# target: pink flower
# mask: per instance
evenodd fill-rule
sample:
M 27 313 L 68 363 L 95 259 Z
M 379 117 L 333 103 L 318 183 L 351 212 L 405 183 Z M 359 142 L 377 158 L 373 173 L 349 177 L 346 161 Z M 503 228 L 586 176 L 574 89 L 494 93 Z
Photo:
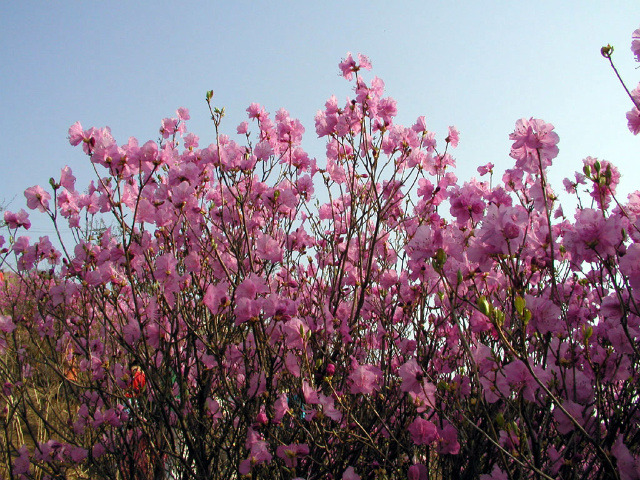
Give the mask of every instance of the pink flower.
M 203 298 L 203 303 L 208 307 L 211 312 L 215 314 L 219 313 L 220 309 L 224 308 L 229 305 L 230 302 L 228 294 L 229 285 L 225 282 L 222 283 L 217 285 L 209 285 Z
M 632 39 L 631 50 L 637 62 L 640 62 L 640 28 L 635 30 L 632 34 Z
M 70 166 L 65 166 L 61 171 L 60 185 L 73 193 L 76 179 L 71 170 Z
M 529 173 L 539 173 L 541 163 L 543 168 L 550 166 L 552 161 L 558 154 L 559 150 L 557 144 L 559 141 L 559 137 L 554 131 L 554 125 L 545 123 L 543 120 L 530 118 L 529 120 L 523 118 L 516 122 L 516 127 L 513 133 L 509 135 L 509 139 L 514 140 L 511 151 L 510 156 L 516 160 L 516 167 L 521 169 Z
M 490 162 L 485 165 L 481 166 L 478 167 L 477 170 L 481 177 L 493 171 L 494 165 L 494 164 Z
M 612 447 L 611 452 L 616 459 L 617 466 L 622 480 L 636 480 L 640 478 L 640 457 L 634 457 L 624 443 L 623 435 L 621 433 L 617 438 Z
M 304 379 L 302 388 L 303 392 L 303 396 L 306 404 L 316 404 L 320 403 L 317 390 L 310 386 L 308 382 Z
M 264 141 L 257 144 L 254 149 L 254 153 L 258 159 L 265 160 L 269 158 L 270 156 L 274 154 L 274 150 L 268 141 Z
M 5 333 L 11 333 L 16 327 L 12 320 L 9 316 L 0 315 L 0 331 L 1 331 Z
M 459 142 L 459 132 L 456 128 L 455 126 L 449 126 L 448 132 L 448 136 L 445 139 L 446 142 L 451 144 L 452 148 L 456 148 Z
M 422 369 L 418 364 L 415 358 L 411 358 L 410 360 L 401 366 L 398 370 L 398 372 L 401 377 L 403 382 L 401 388 L 402 391 L 407 392 L 413 392 L 417 393 L 421 391 L 424 377 L 424 373 Z
M 428 471 L 426 466 L 422 464 L 415 464 L 408 468 L 408 477 L 407 475 L 408 480 L 428 480 Z
M 500 469 L 498 465 L 495 465 L 490 474 L 484 474 L 480 476 L 480 480 L 508 480 L 508 477 L 506 473 L 501 470 Z
M 304 444 L 292 444 L 288 445 L 282 445 L 278 447 L 276 452 L 277 456 L 283 459 L 286 466 L 290 468 L 296 467 L 298 458 L 309 454 L 309 449 L 308 445 Z
M 356 365 L 349 377 L 352 383 L 349 391 L 353 394 L 361 393 L 364 394 L 371 394 L 378 389 L 382 378 L 382 373 L 381 369 L 373 365 Z
M 30 209 L 34 210 L 36 209 L 42 212 L 47 212 L 49 205 L 48 201 L 49 201 L 51 197 L 49 193 L 44 190 L 41 186 L 36 185 L 25 190 L 24 194 L 27 200 L 27 205 Z
M 439 438 L 436 426 L 431 422 L 420 417 L 418 417 L 409 425 L 408 430 L 412 437 L 412 439 L 415 445 L 427 445 L 432 443 Z
M 330 418 L 335 421 L 339 422 L 342 418 L 342 413 L 335 408 L 335 402 L 334 398 L 330 396 L 326 396 L 322 394 L 319 394 L 319 402 L 322 407 L 322 411 L 324 415 Z
M 180 107 L 176 112 L 180 120 L 185 121 L 190 119 L 190 115 L 188 109 L 184 107 Z
M 278 397 L 274 403 L 274 417 L 273 419 L 274 423 L 279 424 L 289 410 L 287 397 L 285 393 L 281 393 Z
M 460 449 L 460 445 L 457 439 L 457 431 L 452 425 L 448 424 L 443 429 L 438 431 L 440 438 L 440 444 L 438 449 L 438 453 L 443 454 L 451 454 L 455 455 L 459 453 Z
M 352 56 L 351 52 L 348 52 L 346 57 L 339 65 L 343 77 L 350 81 L 353 77 L 353 74 L 361 69 L 371 70 L 371 64 L 369 58 L 361 54 L 358 54 L 359 65 L 358 66 Z
M 84 137 L 84 132 L 80 123 L 81 122 L 76 122 L 70 127 L 68 132 L 69 134 L 69 141 L 72 146 L 76 146 L 83 141 Z
M 185 136 L 184 141 L 184 147 L 187 148 L 191 149 L 193 148 L 197 148 L 199 144 L 199 137 L 192 133 L 190 133 Z
M 248 126 L 249 126 L 248 122 L 244 121 L 238 125 L 237 129 L 237 133 L 242 135 L 247 134 L 248 130 Z
M 634 298 L 640 298 L 640 243 L 634 243 L 629 246 L 625 255 L 620 260 L 620 269 L 622 273 L 626 275 L 633 290 Z
M 262 259 L 274 263 L 282 262 L 283 258 L 283 251 L 278 241 L 271 237 L 270 235 L 259 232 L 256 242 L 256 254 Z
M 250 449 L 249 457 L 241 462 L 239 466 L 239 472 L 242 476 L 248 474 L 254 466 L 263 463 L 268 463 L 272 460 L 272 456 L 268 450 L 268 444 L 264 441 L 262 436 L 251 428 L 249 428 L 245 445 L 247 449 Z
M 628 121 L 628 128 L 634 135 L 638 135 L 640 132 L 640 110 L 635 106 L 631 111 L 627 112 L 626 116 Z
M 164 118 L 161 127 L 159 131 L 164 139 L 168 138 L 178 132 L 178 126 L 179 118 Z
M 359 68 L 363 69 L 368 70 L 370 71 L 372 67 L 370 60 L 368 57 L 360 53 L 358 55 Z
M 31 227 L 31 223 L 28 217 L 28 213 L 21 209 L 18 213 L 14 213 L 9 211 L 4 211 L 4 220 L 7 225 L 10 229 L 15 229 L 21 227 L 28 229 Z
M 252 103 L 246 110 L 248 114 L 249 118 L 261 120 L 265 118 L 267 114 L 264 108 L 260 105 L 256 103 Z
M 342 476 L 342 480 L 360 480 L 361 478 L 355 471 L 353 467 L 349 466 L 345 471 Z
M 29 453 L 27 446 L 23 444 L 18 451 L 19 455 L 14 461 L 13 469 L 13 473 L 17 475 L 23 475 L 28 473 L 30 468 L 30 464 Z

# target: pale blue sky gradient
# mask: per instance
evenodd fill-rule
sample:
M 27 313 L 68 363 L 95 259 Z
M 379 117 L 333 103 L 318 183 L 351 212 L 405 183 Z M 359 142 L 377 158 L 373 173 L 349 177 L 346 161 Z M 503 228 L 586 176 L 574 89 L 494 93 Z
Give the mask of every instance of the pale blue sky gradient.
M 283 106 L 307 128 L 303 146 L 323 164 L 324 142 L 316 138 L 313 117 L 332 93 L 342 101 L 351 94 L 351 85 L 338 76 L 337 64 L 347 51 L 366 53 L 373 63 L 372 74 L 385 80 L 387 93 L 398 101 L 398 122 L 410 126 L 420 114 L 426 116 L 428 126 L 442 142 L 448 125 L 456 125 L 461 133 L 461 144 L 453 153 L 458 163 L 457 176 L 465 180 L 476 174 L 476 166 L 492 161 L 500 172 L 511 166 L 508 135 L 519 117 L 538 117 L 555 125 L 560 138 L 560 154 L 552 170 L 551 181 L 557 191 L 562 190 L 561 179 L 582 168 L 582 159 L 588 155 L 610 160 L 622 169 L 622 194 L 640 188 L 638 170 L 640 137 L 633 137 L 627 129 L 625 113 L 632 105 L 599 51 L 608 42 L 615 46 L 614 58 L 630 89 L 636 87 L 640 76 L 629 50 L 631 32 L 640 26 L 640 1 L 493 1 L 320 1 L 197 1 L 174 2 L 141 0 L 134 2 L 117 1 L 3 2 L 0 8 L 0 124 L 5 140 L 1 155 L 0 196 L 15 212 L 26 205 L 22 190 L 35 184 L 47 185 L 49 177 L 59 178 L 61 167 L 70 165 L 83 189 L 93 176 L 87 157 L 67 143 L 67 128 L 77 120 L 85 127 L 109 125 L 119 143 L 134 135 L 142 142 L 157 139 L 160 121 L 183 105 L 192 111 L 188 129 L 200 136 L 202 147 L 214 140 L 204 97 L 207 90 L 214 89 L 214 103 L 228 111 L 222 129 L 232 135 L 251 101 L 261 103 L 273 114 Z M 53 232 L 38 213 L 32 213 L 32 238 Z

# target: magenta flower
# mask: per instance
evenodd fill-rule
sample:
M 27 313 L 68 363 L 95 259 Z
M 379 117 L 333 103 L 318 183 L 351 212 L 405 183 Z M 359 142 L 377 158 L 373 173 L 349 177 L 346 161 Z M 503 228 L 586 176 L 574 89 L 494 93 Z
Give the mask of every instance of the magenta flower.
M 29 451 L 26 445 L 24 445 L 18 450 L 19 456 L 15 458 L 13 465 L 13 473 L 16 475 L 21 475 L 28 474 L 30 467 Z
M 626 117 L 628 121 L 628 128 L 634 135 L 638 135 L 640 132 L 640 110 L 635 106 L 633 109 L 626 113 Z
M 65 188 L 73 193 L 76 179 L 71 170 L 70 166 L 65 166 L 61 171 L 60 185 Z
M 438 434 L 436 426 L 431 422 L 420 417 L 416 417 L 416 419 L 409 425 L 408 430 L 412 437 L 412 439 L 415 445 L 427 445 L 432 443 L 438 439 Z
M 9 211 L 4 211 L 4 220 L 8 227 L 12 229 L 23 227 L 28 230 L 31 226 L 31 223 L 29 219 L 28 213 L 21 209 L 18 213 L 14 213 Z
M 529 120 L 523 118 L 517 121 L 515 131 L 509 135 L 509 139 L 514 140 L 511 151 L 510 156 L 516 160 L 516 166 L 528 173 L 539 173 L 540 167 L 539 162 L 545 168 L 551 165 L 551 161 L 558 155 L 559 150 L 557 144 L 559 141 L 559 137 L 554 131 L 554 125 L 545 123 L 543 120 L 530 118 Z
M 355 469 L 351 466 L 349 466 L 345 471 L 342 476 L 342 480 L 360 480 L 361 478 L 355 471 Z
M 278 447 L 276 451 L 276 455 L 284 460 L 285 465 L 290 468 L 296 467 L 297 465 L 298 458 L 309 454 L 309 448 L 307 444 L 292 444 L 288 445 L 282 445 Z
M 36 185 L 25 190 L 24 194 L 27 200 L 27 207 L 33 210 L 37 209 L 41 212 L 45 212 L 49 209 L 49 204 L 48 202 L 51 198 L 50 194 L 44 190 L 41 186 Z
M 16 327 L 12 320 L 9 316 L 0 315 L 0 331 L 6 333 L 11 333 Z
M 459 140 L 459 132 L 455 126 L 449 126 L 448 132 L 448 136 L 445 139 L 446 142 L 451 144 L 452 147 L 455 148 L 458 146 Z
M 422 386 L 424 377 L 424 373 L 422 369 L 418 364 L 415 358 L 412 358 L 401 366 L 397 371 L 402 379 L 402 383 L 401 390 L 405 392 L 411 392 L 418 393 L 422 390 Z
M 637 62 L 640 62 L 640 28 L 635 30 L 632 34 L 632 39 L 631 50 Z
M 359 66 L 355 61 L 352 56 L 351 52 L 348 52 L 346 57 L 339 65 L 342 75 L 345 79 L 350 80 L 353 78 L 353 74 L 361 69 L 371 70 L 371 63 L 367 56 L 358 53 Z
M 441 454 L 451 454 L 455 455 L 459 453 L 460 449 L 460 445 L 457 438 L 457 432 L 455 428 L 450 424 L 448 424 L 442 429 L 438 431 L 440 439 L 438 451 Z
M 248 122 L 244 121 L 240 123 L 237 128 L 237 133 L 241 135 L 243 135 L 247 134 L 249 125 Z
M 287 397 L 285 393 L 281 393 L 276 400 L 273 405 L 274 411 L 274 415 L 273 422 L 277 424 L 281 422 L 284 417 L 289 410 Z
M 177 114 L 180 120 L 185 121 L 190 119 L 190 115 L 188 109 L 184 107 L 181 107 L 177 109 Z
M 493 172 L 494 164 L 490 162 L 485 165 L 479 166 L 477 170 L 481 177 L 482 176 L 486 175 L 488 173 Z
M 407 476 L 408 480 L 428 480 L 428 471 L 426 466 L 422 464 L 415 464 L 408 468 L 408 474 Z
M 382 373 L 381 369 L 373 365 L 356 365 L 349 377 L 352 383 L 351 382 L 350 393 L 355 394 L 359 393 L 366 394 L 371 394 L 379 388 L 382 377 Z

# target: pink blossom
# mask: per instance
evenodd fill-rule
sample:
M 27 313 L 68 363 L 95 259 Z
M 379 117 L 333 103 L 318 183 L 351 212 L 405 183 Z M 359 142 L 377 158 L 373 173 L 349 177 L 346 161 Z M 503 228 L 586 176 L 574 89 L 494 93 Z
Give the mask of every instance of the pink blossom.
M 239 473 L 242 475 L 247 475 L 255 465 L 258 465 L 264 463 L 268 463 L 272 460 L 272 456 L 268 449 L 268 443 L 260 439 L 256 439 L 246 446 L 250 449 L 249 457 L 241 462 L 239 466 Z
M 275 263 L 282 262 L 283 258 L 283 251 L 278 241 L 269 235 L 267 234 L 259 233 L 256 243 L 256 253 L 261 259 Z
M 14 229 L 18 228 L 23 227 L 28 230 L 31 226 L 28 214 L 23 208 L 18 213 L 14 213 L 9 211 L 4 211 L 4 220 L 7 225 L 10 229 Z
M 638 135 L 640 132 L 640 111 L 637 107 L 633 107 L 628 113 L 627 111 L 626 117 L 628 121 L 628 128 L 634 135 Z
M 429 477 L 427 467 L 423 464 L 415 464 L 408 468 L 408 477 L 407 475 L 408 480 L 427 480 Z
M 27 200 L 27 205 L 30 209 L 34 210 L 36 209 L 42 212 L 46 212 L 49 208 L 49 204 L 48 202 L 51 198 L 50 194 L 41 187 L 37 185 L 25 190 L 24 194 Z
M 319 402 L 318 394 L 317 390 L 310 386 L 308 382 L 305 379 L 302 386 L 303 396 L 306 404 L 318 404 Z
M 480 480 L 508 480 L 509 477 L 508 477 L 506 473 L 502 471 L 498 465 L 496 464 L 493 468 L 490 474 L 484 474 L 480 476 Z
M 353 394 L 361 393 L 366 395 L 370 394 L 379 389 L 380 383 L 382 379 L 382 373 L 381 369 L 373 365 L 356 365 L 349 376 L 351 383 L 350 391 Z
M 252 103 L 246 110 L 248 114 L 249 118 L 261 120 L 265 118 L 266 118 L 267 114 L 264 108 L 260 105 L 256 103 Z
M 68 132 L 69 136 L 69 141 L 72 146 L 75 146 L 82 142 L 84 138 L 84 132 L 80 123 L 81 122 L 76 122 L 70 127 Z
M 439 429 L 438 433 L 440 438 L 438 452 L 441 454 L 450 454 L 455 455 L 459 453 L 460 449 L 460 445 L 457 438 L 457 432 L 455 428 L 451 424 L 447 424 L 443 429 Z
M 627 276 L 629 282 L 633 289 L 635 299 L 640 299 L 640 243 L 634 243 L 629 246 L 625 255 L 620 260 L 620 269 L 623 274 Z
M 335 402 L 334 398 L 330 396 L 326 396 L 322 394 L 319 394 L 319 402 L 322 407 L 322 411 L 324 415 L 330 418 L 335 421 L 339 422 L 342 418 L 342 413 L 335 408 Z
M 289 410 L 287 397 L 285 393 L 281 393 L 278 397 L 274 403 L 274 417 L 273 421 L 277 424 L 281 422 L 284 417 Z
M 640 28 L 635 30 L 632 34 L 632 39 L 631 50 L 637 62 L 640 62 Z
M 342 480 L 360 480 L 361 478 L 355 471 L 354 467 L 350 466 L 344 471 L 344 472 L 342 476 Z
M 190 115 L 188 109 L 184 107 L 181 107 L 177 109 L 177 114 L 180 120 L 185 121 L 190 119 Z
M 212 313 L 217 314 L 222 309 L 229 305 L 230 301 L 228 294 L 229 285 L 225 282 L 215 285 L 209 285 L 203 298 L 203 302 L 209 309 Z
M 355 61 L 352 56 L 351 52 L 348 52 L 346 57 L 339 65 L 342 75 L 345 79 L 350 80 L 353 78 L 353 73 L 357 71 L 357 66 Z
M 372 65 L 369 58 L 366 56 L 360 53 L 358 53 L 358 58 L 359 66 L 361 69 L 370 70 L 372 69 Z
M 417 393 L 421 391 L 424 377 L 424 373 L 422 369 L 418 364 L 415 358 L 412 358 L 401 366 L 397 371 L 402 379 L 402 383 L 401 390 L 405 392 L 409 392 L 411 391 Z
M 6 333 L 11 333 L 16 327 L 15 322 L 14 324 L 10 316 L 0 315 L 0 331 Z
M 19 456 L 14 459 L 13 466 L 13 473 L 17 475 L 24 475 L 29 473 L 30 467 L 29 451 L 26 445 L 22 445 L 18 450 Z
M 291 444 L 289 445 L 282 445 L 278 447 L 276 452 L 277 456 L 283 459 L 286 466 L 290 468 L 296 467 L 298 458 L 302 457 L 309 454 L 309 450 L 308 445 L 304 444 Z
M 455 126 L 449 126 L 448 135 L 445 139 L 446 142 L 451 144 L 452 147 L 455 148 L 458 146 L 459 140 L 459 132 Z
M 516 166 L 528 173 L 539 173 L 540 167 L 540 163 L 544 169 L 551 165 L 551 161 L 558 155 L 558 147 L 559 137 L 554 131 L 554 125 L 545 123 L 543 120 L 530 118 L 529 120 L 523 118 L 517 121 L 515 131 L 509 135 L 509 139 L 514 140 L 511 151 L 510 156 L 516 160 Z
M 237 133 L 243 135 L 247 134 L 249 125 L 248 122 L 244 121 L 240 123 L 237 128 Z
M 477 170 L 481 177 L 493 171 L 494 165 L 494 164 L 490 162 L 485 165 L 479 166 Z
M 76 179 L 71 170 L 70 166 L 65 166 L 61 171 L 60 185 L 73 193 Z
M 619 434 L 611 449 L 611 452 L 616 459 L 621 480 L 636 480 L 640 479 L 640 457 L 634 457 L 624 443 L 624 439 L 622 434 Z
M 254 149 L 254 153 L 258 159 L 265 160 L 269 158 L 269 157 L 275 153 L 270 143 L 266 141 L 264 141 L 257 144 Z
M 420 417 L 416 417 L 413 422 L 409 425 L 408 430 L 412 437 L 412 439 L 415 445 L 427 445 L 432 443 L 438 439 L 438 434 L 436 426 L 431 422 Z
M 166 118 L 162 120 L 162 124 L 159 131 L 164 139 L 168 138 L 178 132 L 178 126 L 179 118 Z

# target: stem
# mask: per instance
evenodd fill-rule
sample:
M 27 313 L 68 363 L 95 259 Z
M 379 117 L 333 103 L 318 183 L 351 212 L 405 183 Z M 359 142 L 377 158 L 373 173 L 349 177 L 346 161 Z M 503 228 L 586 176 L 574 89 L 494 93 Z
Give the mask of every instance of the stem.
M 628 89 L 621 77 L 612 60 L 611 55 L 609 55 L 604 58 L 607 58 L 612 68 L 624 89 L 629 97 L 636 108 L 640 110 L 640 101 L 636 101 Z

